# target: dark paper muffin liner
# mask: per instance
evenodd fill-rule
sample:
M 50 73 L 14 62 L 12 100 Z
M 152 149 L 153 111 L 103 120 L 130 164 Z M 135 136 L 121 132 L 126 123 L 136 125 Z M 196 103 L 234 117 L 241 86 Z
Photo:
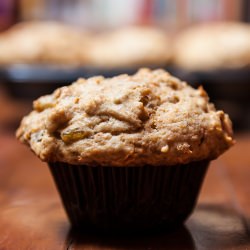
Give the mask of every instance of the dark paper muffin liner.
M 186 219 L 193 210 L 209 161 L 200 161 L 184 165 L 167 166 L 121 167 L 94 167 L 83 165 L 71 165 L 63 163 L 48 163 L 66 211 L 73 226 L 88 230 L 95 230 L 114 231 L 118 230 L 127 231 L 132 231 L 145 230 L 155 228 L 170 228 L 179 225 Z

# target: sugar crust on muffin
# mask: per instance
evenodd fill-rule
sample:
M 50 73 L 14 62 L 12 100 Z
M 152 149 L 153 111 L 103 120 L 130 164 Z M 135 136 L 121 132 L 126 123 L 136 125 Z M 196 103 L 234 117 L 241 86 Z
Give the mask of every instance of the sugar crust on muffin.
M 106 79 L 101 76 L 78 80 L 71 85 L 55 90 L 53 94 L 41 97 L 34 102 L 34 110 L 23 119 L 16 135 L 24 143 L 28 144 L 32 150 L 44 161 L 51 162 L 65 162 L 71 164 L 77 164 L 105 166 L 137 166 L 150 165 L 154 166 L 184 164 L 195 161 L 215 159 L 233 144 L 231 122 L 227 114 L 222 111 L 216 111 L 202 87 L 195 89 L 163 70 L 140 69 L 135 75 L 121 75 Z

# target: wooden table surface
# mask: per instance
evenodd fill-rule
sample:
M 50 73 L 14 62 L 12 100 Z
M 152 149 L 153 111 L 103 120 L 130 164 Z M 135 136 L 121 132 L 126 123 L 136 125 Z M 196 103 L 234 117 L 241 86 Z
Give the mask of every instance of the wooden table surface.
M 163 232 L 145 236 L 101 236 L 84 234 L 71 230 L 47 166 L 16 140 L 12 130 L 7 131 L 0 128 L 0 250 L 33 250 L 90 249 L 194 249 L 239 249 L 250 250 L 250 133 L 236 134 L 237 144 L 225 154 L 211 164 L 205 179 L 196 208 L 183 227 L 173 232 Z

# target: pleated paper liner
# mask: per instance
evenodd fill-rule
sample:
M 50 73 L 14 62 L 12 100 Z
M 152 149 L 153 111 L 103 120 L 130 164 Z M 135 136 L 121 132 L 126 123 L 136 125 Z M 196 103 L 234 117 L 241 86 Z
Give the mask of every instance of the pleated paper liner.
M 48 163 L 66 211 L 73 227 L 89 230 L 106 231 L 125 231 L 129 232 L 153 229 L 165 228 L 169 229 L 183 223 L 193 210 L 209 161 L 200 161 L 184 165 L 167 166 L 121 167 L 94 167 L 83 165 L 71 165 L 64 163 Z

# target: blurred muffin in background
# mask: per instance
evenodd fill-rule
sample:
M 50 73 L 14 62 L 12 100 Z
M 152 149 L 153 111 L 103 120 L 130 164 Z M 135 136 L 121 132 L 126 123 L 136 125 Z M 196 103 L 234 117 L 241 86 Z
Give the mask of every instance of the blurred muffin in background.
M 155 65 L 160 66 L 165 65 L 170 61 L 172 51 L 170 38 L 165 31 L 156 28 L 148 27 L 137 27 L 126 27 L 106 33 L 97 34 L 94 40 L 91 44 L 90 50 L 88 52 L 90 65 L 107 68 L 118 67 L 143 66 L 147 65 L 148 66 Z
M 9 65 L 9 64 L 22 63 L 53 64 L 66 65 L 84 64 L 85 62 L 85 54 L 84 56 L 85 47 L 89 40 L 89 34 L 80 31 L 64 24 L 55 22 L 47 21 L 46 22 L 33 21 L 31 22 L 26 22 L 20 23 L 0 34 L 0 64 Z
M 183 30 L 177 37 L 175 44 L 174 60 L 175 64 L 185 69 L 192 70 L 205 70 L 221 68 L 238 68 L 246 66 L 250 64 L 250 25 L 242 23 L 232 22 L 218 22 L 216 23 L 201 24 Z

